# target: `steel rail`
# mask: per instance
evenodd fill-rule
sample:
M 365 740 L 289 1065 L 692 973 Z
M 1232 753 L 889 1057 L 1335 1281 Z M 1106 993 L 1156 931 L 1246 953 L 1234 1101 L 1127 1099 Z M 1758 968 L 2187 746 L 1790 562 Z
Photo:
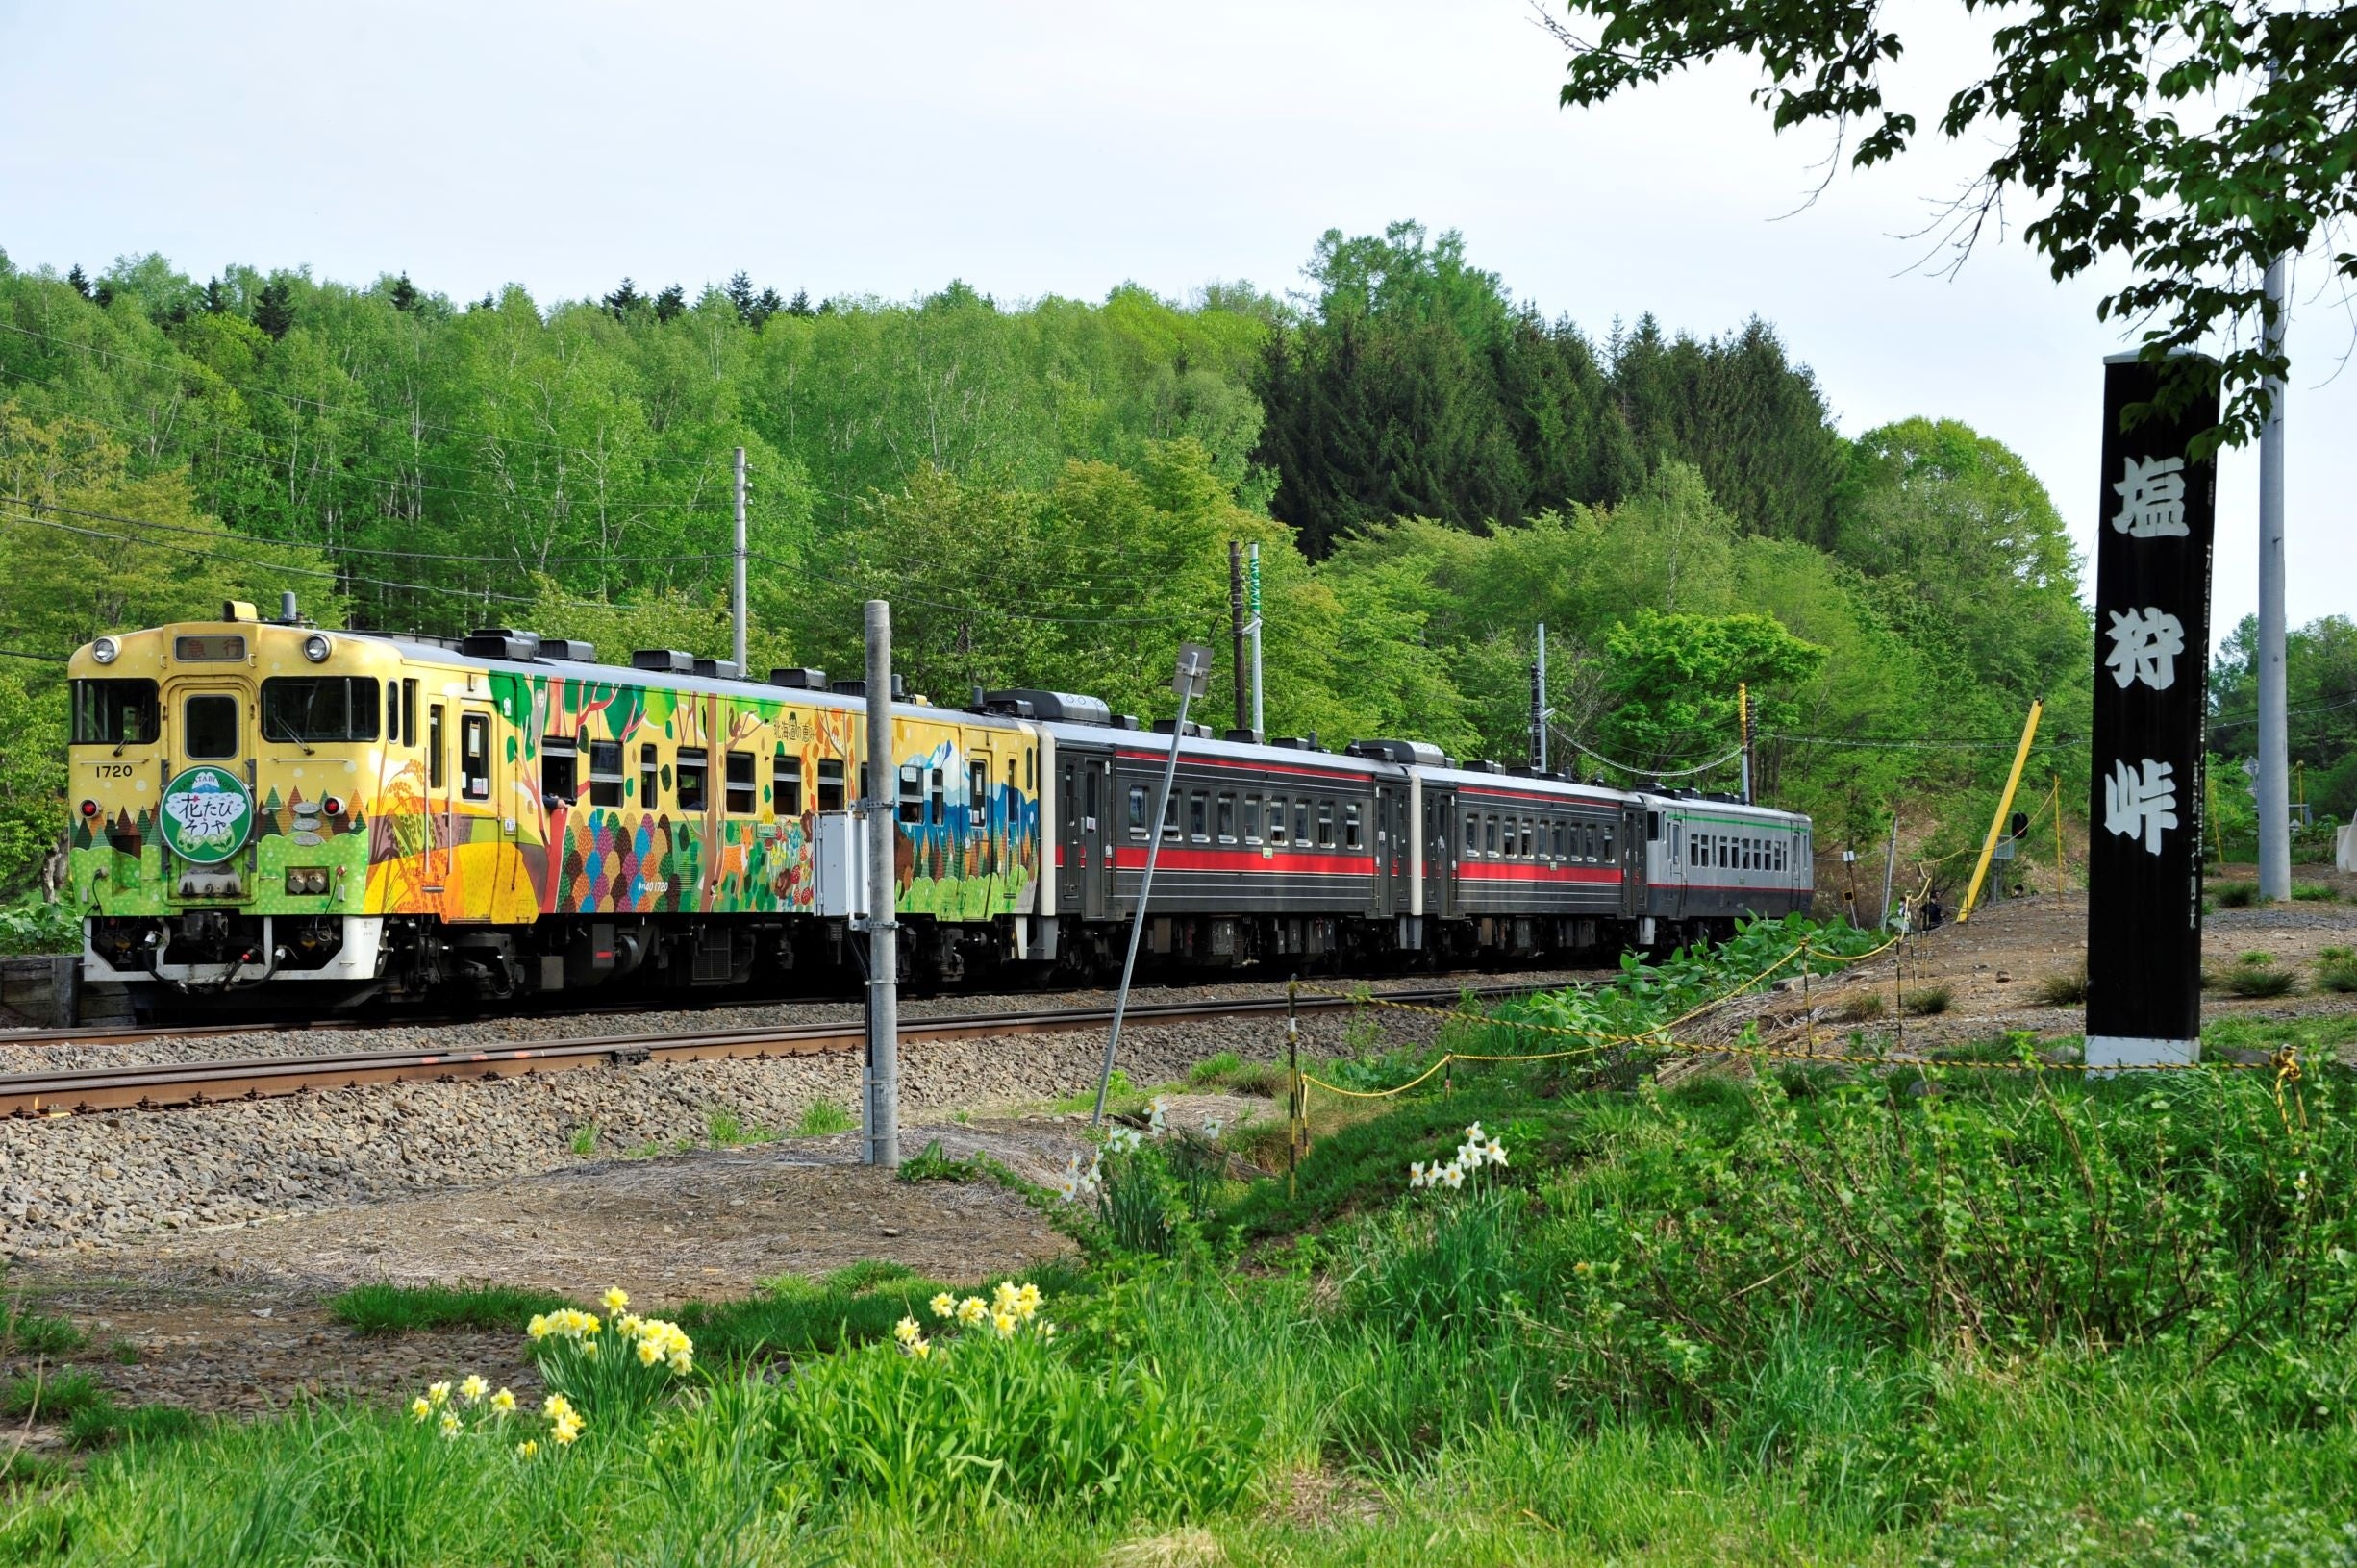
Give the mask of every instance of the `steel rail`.
M 864 1024 L 848 1023 L 753 1027 L 678 1033 L 594 1036 L 495 1047 L 424 1048 L 0 1074 L 0 1115 L 27 1118 L 216 1105 L 389 1083 L 481 1081 L 595 1066 L 721 1059 L 767 1059 L 856 1050 L 864 1042 Z M 901 1038 L 919 1041 L 1088 1031 L 1110 1023 L 1110 1007 L 906 1020 Z M 1288 1003 L 1280 997 L 1160 1004 L 1130 1008 L 1130 1016 L 1141 1024 L 1162 1025 L 1283 1014 Z M 1517 983 L 1486 986 L 1369 992 L 1387 1000 L 1443 1004 L 1468 993 L 1489 997 L 1529 992 L 1531 984 Z M 1304 1010 L 1328 1011 L 1356 1006 L 1355 997 L 1304 997 L 1297 1004 Z

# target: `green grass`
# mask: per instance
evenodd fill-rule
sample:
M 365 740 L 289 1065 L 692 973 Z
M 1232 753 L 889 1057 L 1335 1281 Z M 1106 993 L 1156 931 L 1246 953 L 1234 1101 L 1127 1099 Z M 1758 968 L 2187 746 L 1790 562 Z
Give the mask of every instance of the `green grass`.
M 0 1387 L 0 1413 L 10 1417 L 58 1421 L 108 1397 L 92 1375 L 66 1367 L 16 1376 Z
M 596 1152 L 600 1137 L 600 1130 L 593 1121 L 575 1128 L 568 1140 L 568 1150 L 574 1157 L 585 1157 L 593 1156 Z
M 2294 901 L 2321 902 L 2336 902 L 2339 898 L 2338 888 L 2329 884 L 2318 883 L 2296 883 L 2292 885 L 2291 896 Z
M 67 1420 L 67 1441 L 76 1448 L 93 1449 L 119 1442 L 153 1443 L 192 1435 L 202 1430 L 204 1422 L 191 1411 L 178 1406 L 159 1405 L 122 1407 L 104 1396 L 75 1409 Z
M 715 1108 L 706 1111 L 707 1137 L 714 1148 L 736 1147 L 775 1141 L 779 1134 L 773 1131 L 754 1124 L 747 1124 L 735 1111 Z
M 2258 901 L 2258 884 L 2250 881 L 2222 881 L 2212 884 L 2211 893 L 2216 906 L 2221 908 L 2246 908 L 2255 906 Z
M 2275 998 L 2291 993 L 2297 988 L 2299 978 L 2296 969 L 2275 966 L 2269 955 L 2245 953 L 2236 963 L 2216 975 L 2217 987 L 2244 999 Z
M 88 1343 L 88 1334 L 63 1316 L 12 1307 L 0 1324 L 0 1350 L 25 1355 L 53 1356 L 71 1354 L 85 1349 Z
M 1106 1104 L 1108 1114 L 1125 1113 L 1142 1107 L 1149 1096 L 1133 1083 L 1124 1069 L 1116 1067 L 1107 1082 Z M 1053 1110 L 1063 1114 L 1092 1112 L 1096 1102 L 1096 1089 L 1092 1086 L 1054 1102 Z
M 1187 1073 L 1187 1083 L 1192 1087 L 1203 1088 L 1219 1086 L 1243 1064 L 1239 1054 L 1231 1050 L 1224 1050 L 1197 1063 Z
M 1885 1002 L 1879 991 L 1869 991 L 1851 996 L 1838 1003 L 1830 1008 L 1827 1015 L 1836 1022 L 1848 1023 L 1869 1022 L 1884 1017 Z
M 1910 1015 L 1932 1016 L 1946 1013 L 1953 1004 L 1952 988 L 1945 985 L 1933 985 L 1907 991 L 1905 999 L 1905 1009 Z
M 994 1284 L 996 1280 L 963 1283 L 924 1279 L 900 1264 L 865 1260 L 815 1282 L 790 1276 L 772 1282 L 755 1296 L 732 1301 L 686 1304 L 674 1316 L 695 1340 L 697 1357 L 710 1365 L 795 1358 L 888 1339 L 902 1316 L 931 1324 L 930 1299 L 945 1289 L 959 1295 Z M 1087 1287 L 1080 1276 L 1068 1267 L 1051 1264 L 1022 1275 L 1055 1297 L 1068 1296 Z
M 2044 976 L 2033 984 L 2032 993 L 2040 1003 L 2050 1007 L 2073 1007 L 2083 1005 L 2087 999 L 2088 976 L 2084 963 L 2076 967 Z
M 520 1332 L 532 1316 L 577 1304 L 558 1293 L 512 1286 L 410 1286 L 380 1282 L 359 1284 L 332 1298 L 328 1305 L 332 1317 L 364 1334 L 469 1328 Z
M 815 1100 L 803 1108 L 795 1129 L 797 1134 L 803 1136 L 822 1136 L 853 1130 L 860 1124 L 851 1113 L 830 1101 Z

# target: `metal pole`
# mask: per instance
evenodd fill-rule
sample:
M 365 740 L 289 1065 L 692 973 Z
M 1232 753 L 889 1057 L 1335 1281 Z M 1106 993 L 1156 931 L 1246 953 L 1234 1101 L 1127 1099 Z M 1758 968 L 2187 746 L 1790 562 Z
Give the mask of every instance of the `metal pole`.
M 747 674 L 747 609 L 746 450 L 740 446 L 735 449 L 734 481 L 734 526 L 732 605 L 733 626 L 733 659 L 740 678 Z M 871 627 L 876 607 L 870 607 Z
M 1241 541 L 1231 540 L 1229 546 L 1229 566 L 1233 657 L 1235 729 L 1249 728 L 1249 697 L 1246 674 L 1246 617 Z
M 1537 626 L 1532 722 L 1534 766 L 1541 774 L 1548 771 L 1548 749 L 1546 699 L 1547 682 L 1547 657 L 1545 626 L 1540 622 Z
M 867 1163 L 896 1168 L 900 1162 L 897 1123 L 897 1027 L 894 840 L 897 833 L 893 801 L 897 773 L 891 705 L 890 612 L 886 601 L 868 601 L 865 606 L 865 673 L 868 798 L 863 803 L 867 828 L 868 938 L 868 1025 L 864 1103 L 865 1159 Z
M 1879 926 L 1886 929 L 1890 922 L 1890 912 L 1895 864 L 1896 819 L 1894 811 L 1886 856 L 1886 870 L 1883 887 L 1882 917 Z
M 1166 769 L 1149 821 L 1153 826 L 1110 1031 L 1091 1122 L 1092 1127 L 1101 1123 L 1141 934 L 1146 923 L 1146 911 L 1162 836 L 1161 829 L 1170 797 L 1192 690 L 1182 689 Z
M 2260 435 L 2258 707 L 2259 740 L 2256 789 L 2259 823 L 2259 893 L 2267 901 L 2287 900 L 2291 891 L 2286 642 L 2286 584 L 2284 501 L 2284 382 L 2271 374 L 2263 382 L 2269 408 Z M 2279 255 L 2271 261 L 2265 278 L 2264 349 L 2269 359 L 2282 355 L 2288 309 L 2286 258 Z
M 1967 923 L 1972 913 L 2021 778 L 2043 711 L 2043 699 L 2034 699 L 2009 775 L 1979 855 L 1971 880 L 1954 917 L 1958 926 Z
M 1746 683 L 1739 683 L 1739 721 L 1741 756 L 1741 791 L 1743 802 L 1751 805 L 1753 798 L 1750 712 L 1748 703 Z
M 1263 607 L 1259 542 L 1254 542 L 1247 549 L 1247 582 L 1252 679 L 1251 697 L 1251 728 L 1257 734 L 1266 733 L 1263 695 L 1262 642 Z

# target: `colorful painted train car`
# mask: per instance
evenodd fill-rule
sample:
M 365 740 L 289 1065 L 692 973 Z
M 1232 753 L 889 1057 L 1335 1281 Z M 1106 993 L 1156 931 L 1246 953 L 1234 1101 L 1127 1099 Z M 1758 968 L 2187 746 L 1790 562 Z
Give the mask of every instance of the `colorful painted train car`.
M 871 785 L 864 691 L 807 669 L 746 680 L 730 666 L 666 650 L 601 665 L 588 645 L 498 629 L 450 642 L 306 626 L 288 602 L 273 621 L 233 603 L 220 619 L 101 637 L 72 659 L 71 884 L 87 910 L 87 977 L 130 984 L 139 1007 L 273 990 L 321 1007 L 450 990 L 491 999 L 627 983 L 669 987 L 808 978 L 833 985 L 857 966 L 866 822 L 890 824 L 907 975 L 949 983 L 979 968 L 1082 978 L 1108 971 L 1126 945 L 1149 848 L 1160 847 L 1145 949 L 1164 966 L 1499 960 L 1675 943 L 1807 906 L 1813 889 L 1808 818 L 1693 794 L 1634 793 L 1446 757 L 1410 740 L 1358 741 L 1344 751 L 1190 727 L 1171 796 L 1155 811 L 1171 740 L 1087 697 L 1037 690 L 983 693 L 965 710 L 896 699 L 885 785 Z

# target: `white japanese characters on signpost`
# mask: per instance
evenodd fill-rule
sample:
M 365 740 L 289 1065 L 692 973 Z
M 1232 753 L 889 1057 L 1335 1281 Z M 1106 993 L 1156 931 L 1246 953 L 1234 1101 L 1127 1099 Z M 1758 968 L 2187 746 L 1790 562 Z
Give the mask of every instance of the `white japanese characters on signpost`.
M 2214 516 L 2214 469 L 2192 456 L 2193 442 L 2217 422 L 2216 389 L 2172 414 L 2159 411 L 2163 368 L 2125 355 L 2107 362 L 2104 397 L 2102 530 L 2098 536 L 2089 883 L 2087 1062 L 2091 1067 L 2117 1068 L 2197 1060 L 2199 1023 L 2200 863 L 2210 564 Z

